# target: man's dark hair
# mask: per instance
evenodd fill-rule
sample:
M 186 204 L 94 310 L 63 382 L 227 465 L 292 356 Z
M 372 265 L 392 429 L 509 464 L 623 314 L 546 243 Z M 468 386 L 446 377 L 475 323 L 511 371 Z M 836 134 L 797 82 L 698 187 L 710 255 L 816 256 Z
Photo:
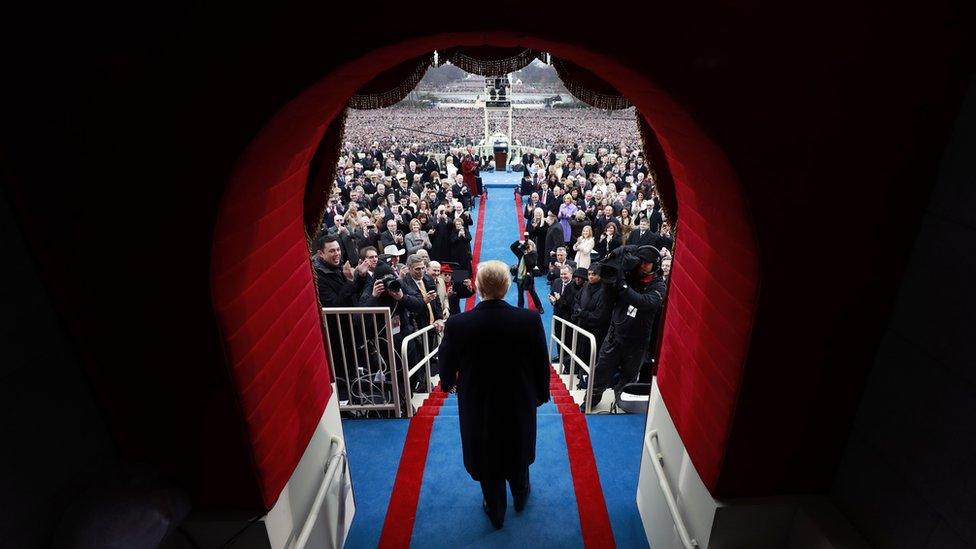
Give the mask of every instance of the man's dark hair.
M 315 244 L 316 248 L 314 249 L 317 251 L 323 250 L 326 244 L 332 242 L 338 242 L 339 238 L 335 235 L 329 234 L 324 234 L 317 238 Z
M 371 251 L 378 254 L 378 250 L 375 247 L 371 246 L 366 246 L 359 249 L 359 253 L 360 257 L 364 257 L 366 253 L 370 252 Z

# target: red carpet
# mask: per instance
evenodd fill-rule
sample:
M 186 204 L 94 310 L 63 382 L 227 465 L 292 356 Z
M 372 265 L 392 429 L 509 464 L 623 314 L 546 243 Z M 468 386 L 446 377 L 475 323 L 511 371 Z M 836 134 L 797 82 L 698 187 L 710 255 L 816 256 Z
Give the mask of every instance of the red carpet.
M 550 391 L 554 401 L 562 417 L 564 432 L 569 458 L 571 473 L 575 491 L 584 547 L 591 548 L 606 548 L 615 547 L 615 542 L 594 456 L 585 418 L 562 381 L 551 366 L 550 375 Z
M 471 269 L 472 288 L 476 290 L 476 285 L 475 276 L 480 258 L 483 229 L 484 225 L 485 213 L 488 197 L 488 189 L 484 188 L 478 207 L 478 217 L 476 225 L 476 230 L 473 242 Z M 466 299 L 465 311 L 469 311 L 473 309 L 477 298 L 476 295 Z
M 447 395 L 435 389 L 410 421 L 378 546 L 384 548 L 406 548 L 410 545 L 430 439 L 434 419 Z
M 615 542 L 585 418 L 554 369 L 550 365 L 550 391 L 555 405 L 561 416 L 584 548 L 615 548 Z M 410 421 L 378 547 L 389 548 L 406 548 L 410 546 L 434 421 L 447 395 L 438 391 L 431 394 Z M 480 254 L 487 195 L 482 195 L 472 255 L 472 272 L 476 269 Z M 519 236 L 524 232 L 521 199 L 516 193 L 515 202 Z M 475 299 L 469 297 L 465 310 L 473 308 Z M 529 298 L 529 308 L 534 308 Z
M 579 515 L 584 547 L 591 548 L 616 547 L 608 513 L 585 418 L 557 373 L 550 364 L 550 391 L 554 403 L 561 414 Z M 525 228 L 520 194 L 515 192 L 514 200 L 515 204 L 519 238 L 523 235 Z M 525 299 L 530 310 L 536 310 L 533 301 L 526 294 Z

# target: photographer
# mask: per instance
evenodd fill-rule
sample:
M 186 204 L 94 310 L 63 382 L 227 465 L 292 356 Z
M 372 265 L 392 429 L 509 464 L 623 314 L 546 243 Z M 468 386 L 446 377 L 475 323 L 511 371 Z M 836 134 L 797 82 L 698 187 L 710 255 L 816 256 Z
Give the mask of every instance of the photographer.
M 521 240 L 512 243 L 510 248 L 519 260 L 516 271 L 517 290 L 517 303 L 520 308 L 524 307 L 524 293 L 528 292 L 539 314 L 543 314 L 543 309 L 541 301 L 535 289 L 534 277 L 539 274 L 538 260 L 534 242 L 528 239 L 527 231 Z
M 591 382 L 593 386 L 591 407 L 600 402 L 604 390 L 612 386 L 617 397 L 624 386 L 636 380 L 648 348 L 655 320 L 662 305 L 666 291 L 665 282 L 659 270 L 660 255 L 657 249 L 650 246 L 639 247 L 623 246 L 610 255 L 601 272 L 605 283 L 604 292 L 606 297 L 615 296 L 616 300 L 612 310 L 610 326 L 600 351 Z M 611 277 L 604 272 L 609 265 Z M 581 410 L 585 411 L 586 403 L 582 403 Z
M 394 349 L 398 352 L 403 339 L 415 330 L 411 317 L 426 314 L 426 308 L 423 300 L 404 292 L 401 282 L 390 265 L 381 261 L 377 263 L 372 290 L 364 292 L 358 306 L 367 307 L 386 307 L 390 309 L 391 332 L 393 336 Z M 382 334 L 385 328 L 382 320 L 377 327 L 378 334 Z M 402 368 L 402 364 L 397 365 Z

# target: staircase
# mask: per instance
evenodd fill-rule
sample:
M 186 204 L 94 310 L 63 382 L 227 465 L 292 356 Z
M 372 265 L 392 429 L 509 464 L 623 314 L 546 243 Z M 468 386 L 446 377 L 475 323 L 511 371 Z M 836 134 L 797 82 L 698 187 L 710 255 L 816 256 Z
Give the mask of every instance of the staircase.
M 551 365 L 550 378 L 550 391 L 553 396 L 554 402 L 560 402 L 555 400 L 557 396 L 564 397 L 568 396 L 578 409 L 579 405 L 584 403 L 586 395 L 586 389 L 577 389 L 576 386 L 578 382 L 575 373 L 574 375 L 564 374 L 558 374 L 557 365 Z M 612 389 L 606 389 L 600 403 L 592 408 L 592 413 L 610 413 L 614 399 L 614 395 Z M 561 402 L 570 402 L 564 400 Z

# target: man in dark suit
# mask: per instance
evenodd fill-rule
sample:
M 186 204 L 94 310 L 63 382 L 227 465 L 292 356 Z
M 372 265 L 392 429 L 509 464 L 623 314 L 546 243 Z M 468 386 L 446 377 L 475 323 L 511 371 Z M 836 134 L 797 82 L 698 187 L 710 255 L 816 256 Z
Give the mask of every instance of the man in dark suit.
M 649 227 L 652 232 L 657 233 L 660 229 L 660 227 L 664 220 L 659 203 L 656 201 L 654 206 L 649 212 Z
M 650 224 L 646 216 L 641 216 L 638 228 L 631 231 L 627 241 L 627 245 L 634 245 L 638 247 L 643 246 L 653 246 L 657 240 L 657 235 L 650 230 Z
M 443 310 L 437 295 L 437 285 L 433 278 L 425 274 L 426 266 L 423 258 L 417 254 L 413 254 L 406 259 L 407 273 L 401 280 L 404 293 L 412 296 L 422 301 L 424 307 L 422 311 L 414 315 L 415 323 L 418 330 L 423 329 L 432 324 L 437 326 L 436 331 L 429 331 L 425 336 L 429 343 L 429 350 L 437 346 L 437 333 L 443 329 Z M 425 355 L 422 341 L 416 340 L 409 350 L 412 358 L 411 364 L 417 364 Z M 426 375 L 418 375 L 412 379 L 415 392 L 428 392 Z M 438 372 L 436 360 L 432 360 L 430 367 L 431 374 L 435 376 Z
M 546 234 L 545 243 L 545 249 L 543 252 L 547 257 L 543 258 L 546 266 L 555 257 L 557 248 L 566 246 L 562 227 L 557 221 L 557 216 L 555 212 L 550 210 L 547 217 L 549 228 Z
M 536 427 L 536 408 L 549 400 L 549 362 L 544 330 L 538 314 L 509 305 L 503 299 L 509 288 L 511 277 L 505 263 L 495 260 L 482 262 L 478 267 L 476 286 L 482 300 L 471 312 L 449 317 L 439 351 L 442 391 L 457 389 L 464 466 L 471 477 L 481 483 L 484 508 L 494 528 L 502 528 L 507 504 L 505 481 L 509 483 L 516 511 L 523 510 L 530 491 L 528 468 L 535 459 Z
M 541 184 L 541 187 L 539 191 L 539 200 L 543 207 L 548 211 L 552 209 L 553 201 L 555 200 L 554 193 L 550 190 L 547 182 L 543 181 Z
M 572 312 L 575 295 L 580 286 L 576 284 L 574 273 L 574 269 L 567 265 L 565 265 L 560 268 L 559 276 L 552 283 L 550 291 L 549 300 L 553 307 L 553 312 L 554 316 L 567 320 L 571 319 Z M 584 269 L 575 269 L 582 270 L 585 276 L 586 270 Z
M 404 241 L 402 232 L 400 231 L 398 223 L 393 218 L 387 220 L 387 231 L 384 231 L 380 236 L 380 243 L 383 248 L 391 245 L 402 246 Z

